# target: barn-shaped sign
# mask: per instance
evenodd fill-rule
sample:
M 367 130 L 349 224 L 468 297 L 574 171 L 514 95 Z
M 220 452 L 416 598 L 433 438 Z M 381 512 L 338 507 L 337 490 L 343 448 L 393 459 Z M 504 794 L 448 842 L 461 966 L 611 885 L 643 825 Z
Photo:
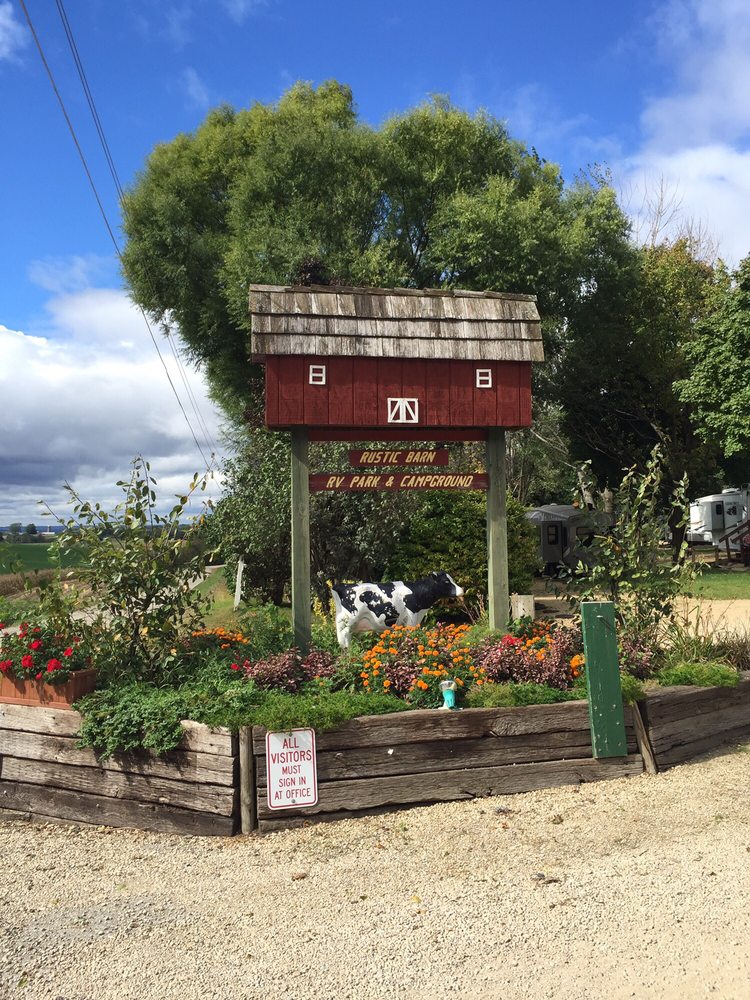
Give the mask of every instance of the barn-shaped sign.
M 371 289 L 320 286 L 297 288 L 251 285 L 252 358 L 265 364 L 266 424 L 271 429 L 307 428 L 314 437 L 383 438 L 383 431 L 400 440 L 436 439 L 451 431 L 526 427 L 531 423 L 531 362 L 544 360 L 539 317 L 534 296 L 447 290 Z
M 414 441 L 486 440 L 490 618 L 494 628 L 505 624 L 508 612 L 507 545 L 505 514 L 505 431 L 531 425 L 531 365 L 544 359 L 540 321 L 534 296 L 487 291 L 358 288 L 339 286 L 286 286 L 250 285 L 251 359 L 265 364 L 265 422 L 269 429 L 292 432 L 292 600 L 297 644 L 304 648 L 309 640 L 309 440 Z M 377 475 L 361 481 L 382 489 Z M 436 475 L 428 480 L 437 487 L 445 480 Z

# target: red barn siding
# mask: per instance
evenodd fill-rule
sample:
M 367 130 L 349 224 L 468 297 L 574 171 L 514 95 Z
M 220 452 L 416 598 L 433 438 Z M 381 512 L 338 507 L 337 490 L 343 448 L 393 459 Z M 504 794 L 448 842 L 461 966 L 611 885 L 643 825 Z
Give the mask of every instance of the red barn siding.
M 474 365 L 458 361 L 450 361 L 450 421 L 452 426 L 473 426 Z
M 320 427 L 407 428 L 407 424 L 388 424 L 387 401 L 389 397 L 416 398 L 419 402 L 419 423 L 411 427 L 522 427 L 531 424 L 531 364 L 527 362 L 492 362 L 297 356 L 276 356 L 266 357 L 266 423 L 271 429 L 297 426 Z M 326 366 L 326 385 L 309 385 L 309 368 L 311 364 Z M 493 388 L 476 389 L 476 368 L 491 369 L 493 378 Z

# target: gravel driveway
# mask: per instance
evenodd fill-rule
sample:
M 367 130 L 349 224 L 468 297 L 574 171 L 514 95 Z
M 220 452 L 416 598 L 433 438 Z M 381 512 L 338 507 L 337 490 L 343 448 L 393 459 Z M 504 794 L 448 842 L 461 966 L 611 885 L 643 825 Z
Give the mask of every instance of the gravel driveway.
M 107 830 L 0 822 L 3 849 L 0 882 L 0 996 L 68 1000 L 275 1000 L 396 998 L 502 1000 L 659 998 L 745 1000 L 750 996 L 750 753 L 734 751 L 660 775 L 430 807 L 249 839 L 215 840 Z

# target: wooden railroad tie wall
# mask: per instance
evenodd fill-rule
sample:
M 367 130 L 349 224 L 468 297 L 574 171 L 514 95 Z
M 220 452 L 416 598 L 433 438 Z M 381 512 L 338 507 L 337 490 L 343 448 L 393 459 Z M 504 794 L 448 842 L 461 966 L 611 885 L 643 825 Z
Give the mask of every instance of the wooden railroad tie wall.
M 333 819 L 403 806 L 528 791 L 541 788 L 642 774 L 644 764 L 637 747 L 630 708 L 625 708 L 627 757 L 593 760 L 587 702 L 580 702 L 502 709 L 467 709 L 456 713 L 426 710 L 355 719 L 335 730 L 317 735 L 317 758 L 319 799 L 318 806 L 274 812 L 268 808 L 264 728 L 254 727 L 251 740 L 256 793 L 255 816 L 261 833 L 301 824 L 308 818 L 314 820 Z
M 194 722 L 183 722 L 184 735 L 181 748 L 158 757 L 144 753 L 123 755 L 100 762 L 90 749 L 78 749 L 76 737 L 82 718 L 74 711 L 0 704 L 0 817 L 65 821 L 195 835 L 233 835 L 238 825 L 238 743 L 228 730 L 211 728 Z
M 663 770 L 725 744 L 750 740 L 750 674 L 744 674 L 738 686 L 733 688 L 707 688 L 685 687 L 668 688 L 649 694 L 640 705 L 658 769 Z

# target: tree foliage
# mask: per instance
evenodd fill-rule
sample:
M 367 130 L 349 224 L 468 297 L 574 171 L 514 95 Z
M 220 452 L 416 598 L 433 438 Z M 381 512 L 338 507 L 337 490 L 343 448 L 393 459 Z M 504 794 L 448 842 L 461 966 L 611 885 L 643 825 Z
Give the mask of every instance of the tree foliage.
M 697 325 L 696 335 L 686 351 L 690 365 L 689 372 L 675 386 L 682 403 L 693 407 L 700 437 L 707 443 L 718 442 L 727 457 L 750 453 L 750 257 L 746 257 L 732 274 L 722 269 L 707 312 Z
M 98 503 L 85 500 L 71 485 L 66 485 L 73 513 L 70 518 L 54 517 L 68 529 L 53 543 L 61 555 L 78 552 L 84 557 L 75 574 L 89 586 L 93 602 L 86 622 L 77 624 L 96 642 L 98 666 L 111 677 L 162 682 L 170 679 L 170 664 L 175 662 L 182 637 L 201 622 L 208 603 L 197 589 L 191 589 L 191 582 L 205 570 L 206 556 L 203 546 L 191 547 L 192 538 L 201 530 L 198 522 L 186 530 L 180 523 L 192 494 L 205 489 L 206 477 L 195 476 L 185 494 L 179 497 L 166 515 L 157 511 L 156 480 L 151 476 L 149 464 L 139 457 L 133 461 L 130 479 L 118 482 L 124 498 L 109 512 Z M 46 617 L 59 623 L 70 610 L 64 594 L 51 587 L 44 595 Z
M 672 616 L 676 599 L 683 589 L 688 570 L 682 558 L 673 563 L 665 559 L 660 544 L 663 538 L 662 489 L 664 474 L 663 456 L 656 448 L 649 458 L 645 471 L 641 474 L 636 467 L 629 468 L 615 491 L 616 521 L 610 534 L 597 536 L 595 543 L 596 559 L 589 565 L 579 564 L 575 573 L 569 575 L 569 587 L 577 603 L 587 600 L 605 600 L 614 602 L 618 619 L 625 627 L 625 633 L 654 642 L 664 619 Z M 688 515 L 687 481 L 685 477 L 672 491 L 669 501 L 673 523 L 684 522 Z M 684 557 L 685 546 L 679 554 Z
M 552 351 L 578 300 L 623 253 L 628 226 L 611 189 L 598 179 L 582 180 L 566 189 L 558 169 L 509 136 L 504 124 L 486 113 L 469 114 L 438 98 L 372 128 L 359 121 L 349 88 L 332 81 L 317 88 L 297 83 L 274 105 L 255 104 L 247 110 L 216 109 L 195 132 L 156 147 L 123 204 L 127 242 L 123 267 L 134 298 L 157 319 L 175 322 L 192 357 L 205 365 L 216 398 L 233 414 L 245 410 L 257 370 L 247 359 L 248 322 L 247 289 L 250 282 L 284 283 L 297 280 L 301 266 L 312 259 L 324 273 L 350 284 L 423 287 L 451 286 L 537 293 Z

